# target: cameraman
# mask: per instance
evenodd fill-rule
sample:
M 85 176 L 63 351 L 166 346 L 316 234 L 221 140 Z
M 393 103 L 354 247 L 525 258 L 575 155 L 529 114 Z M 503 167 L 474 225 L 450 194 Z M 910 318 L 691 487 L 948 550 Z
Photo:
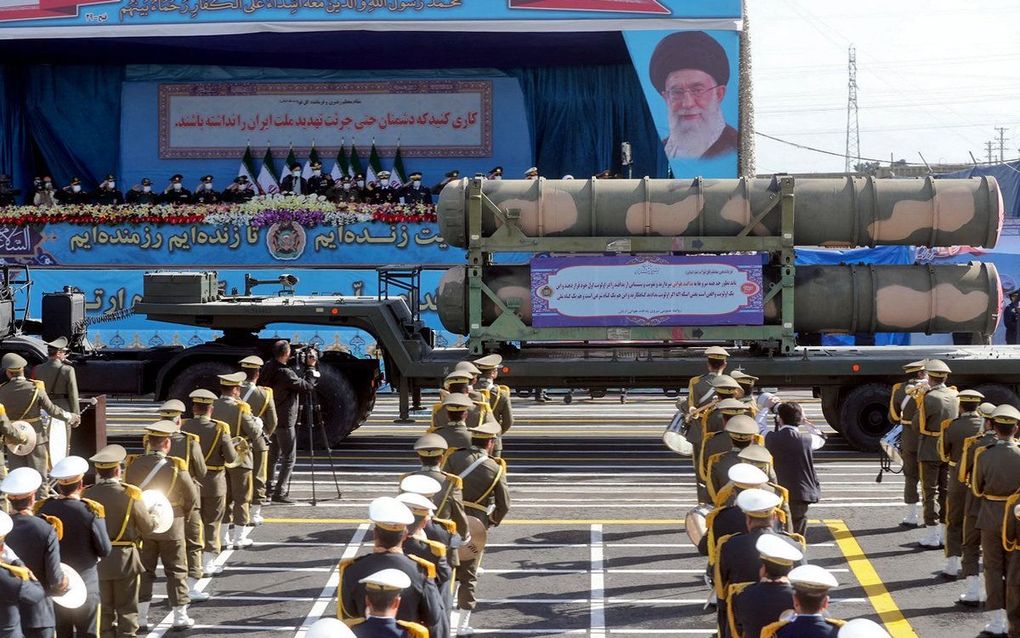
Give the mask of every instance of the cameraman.
M 278 419 L 278 423 L 270 445 L 267 489 L 271 494 L 271 502 L 290 504 L 294 502 L 288 498 L 290 477 L 296 460 L 296 424 L 299 414 L 299 407 L 302 393 L 315 390 L 315 380 L 319 375 L 317 368 L 317 357 L 313 349 L 309 349 L 305 361 L 305 371 L 303 380 L 288 364 L 291 353 L 290 344 L 284 339 L 273 344 L 273 359 L 264 366 L 261 375 L 262 383 L 272 389 Z M 276 478 L 276 465 L 282 455 L 282 461 L 279 476 Z

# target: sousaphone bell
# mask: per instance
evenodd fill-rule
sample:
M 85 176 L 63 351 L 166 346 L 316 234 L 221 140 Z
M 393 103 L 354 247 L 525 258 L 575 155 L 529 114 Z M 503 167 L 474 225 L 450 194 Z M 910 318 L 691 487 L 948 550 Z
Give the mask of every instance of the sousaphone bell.
M 146 509 L 152 518 L 155 526 L 154 533 L 162 533 L 168 531 L 173 524 L 174 514 L 172 506 L 165 494 L 158 490 L 154 489 L 150 489 L 142 492 L 142 500 Z
M 22 435 L 25 440 L 24 444 L 12 442 L 9 438 L 5 438 L 6 445 L 11 454 L 18 456 L 29 456 L 34 450 L 37 443 L 37 434 L 34 428 L 26 421 L 19 420 L 11 423 L 12 428 Z

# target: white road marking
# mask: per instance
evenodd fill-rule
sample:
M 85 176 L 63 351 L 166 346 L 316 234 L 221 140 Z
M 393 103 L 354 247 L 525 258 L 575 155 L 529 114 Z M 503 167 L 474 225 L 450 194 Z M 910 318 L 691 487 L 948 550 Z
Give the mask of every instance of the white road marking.
M 339 569 L 334 566 L 326 583 L 302 624 L 295 634 L 295 638 L 304 638 L 312 624 L 320 618 L 336 595 L 339 584 Z M 350 559 L 355 557 L 369 530 L 369 524 L 365 523 L 358 526 L 358 527 L 341 556 L 340 560 Z
M 603 529 L 601 524 L 592 524 L 590 530 L 590 613 L 590 638 L 602 638 L 606 637 L 604 582 L 605 577 L 604 568 Z

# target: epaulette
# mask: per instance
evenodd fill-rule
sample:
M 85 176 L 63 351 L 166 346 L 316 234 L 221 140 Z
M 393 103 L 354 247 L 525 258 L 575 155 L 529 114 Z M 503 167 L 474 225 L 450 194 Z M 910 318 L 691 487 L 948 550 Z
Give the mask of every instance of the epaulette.
M 442 472 L 446 479 L 452 483 L 457 489 L 463 489 L 463 479 L 459 475 L 447 472 Z
M 37 380 L 33 379 L 32 382 L 39 390 L 45 390 L 45 383 L 41 380 Z
M 201 440 L 199 435 L 193 433 L 181 431 L 181 434 L 185 435 L 185 437 L 196 443 L 200 443 Z
M 724 536 L 718 540 L 715 551 L 716 559 L 713 566 L 714 582 L 714 586 L 718 600 L 722 601 L 726 600 L 726 592 L 721 574 L 721 553 L 724 546 L 728 540 L 737 534 L 730 534 Z
M 272 388 L 265 386 L 256 386 L 260 389 L 264 391 L 265 395 L 267 401 L 271 401 L 273 397 L 273 392 Z
M 768 484 L 774 488 L 776 494 L 782 498 L 784 503 L 789 503 L 789 492 L 786 488 L 782 486 L 777 484 L 770 483 Z
M 238 400 L 237 404 L 241 413 L 251 413 L 251 408 L 248 403 L 244 401 Z
M 0 562 L 0 567 L 7 570 L 15 576 L 24 581 L 29 581 L 31 577 L 31 571 L 26 567 L 20 567 Z
M 355 562 L 355 558 L 344 558 L 339 561 L 338 567 L 341 569 L 345 568 L 349 566 Z
M 434 563 L 413 555 L 406 556 L 416 563 L 425 570 L 427 577 L 431 579 L 436 579 L 436 568 Z
M 136 486 L 131 484 L 122 483 L 126 494 L 133 500 L 138 500 L 142 498 L 142 490 Z
M 824 618 L 825 622 L 836 627 L 841 627 L 845 625 L 847 621 L 839 619 L 831 618 Z
M 57 541 L 62 540 L 63 536 L 63 525 L 62 521 L 58 517 L 46 515 L 42 515 L 43 520 L 44 519 L 53 526 L 57 536 Z
M 765 626 L 761 631 L 760 638 L 775 638 L 779 630 L 788 625 L 790 621 L 780 620 Z
M 226 432 L 229 436 L 229 431 L 230 427 L 227 423 L 221 420 L 215 419 L 211 419 L 212 423 L 216 426 L 218 431 Z
M 505 393 L 509 395 L 510 391 L 510 390 L 509 386 L 500 384 L 498 387 L 501 393 Z
M 105 518 L 105 507 L 100 502 L 83 497 L 81 500 L 94 515 L 99 518 Z
M 501 466 L 502 469 L 505 473 L 507 470 L 507 461 L 502 457 L 498 457 L 494 459 L 497 463 L 497 464 Z
M 0 404 L 0 416 L 6 416 L 7 414 L 5 407 L 4 408 L 3 404 Z
M 433 517 L 432 520 L 439 525 L 446 529 L 450 534 L 455 534 L 457 530 L 456 525 L 454 521 L 448 519 L 444 519 Z
M 431 552 L 437 557 L 441 559 L 446 557 L 447 550 L 446 545 L 438 541 L 428 540 L 423 541 L 429 546 Z
M 408 638 L 429 638 L 429 632 L 426 627 L 414 622 L 399 620 L 397 620 L 397 624 L 401 627 L 405 629 L 408 635 Z
M 754 583 L 748 582 L 743 582 L 730 585 L 727 598 L 729 602 L 727 609 L 727 620 L 730 630 L 731 637 L 737 637 L 741 635 L 737 627 L 734 612 L 734 598 Z
M 806 546 L 806 540 L 804 536 L 798 533 L 788 533 L 787 535 L 791 538 L 796 541 L 800 544 L 803 550 Z
M 137 454 L 128 454 L 125 458 L 125 468 L 131 465 L 141 455 Z
M 32 510 L 34 514 L 38 515 L 41 509 L 50 499 L 46 498 L 36 501 L 33 505 Z

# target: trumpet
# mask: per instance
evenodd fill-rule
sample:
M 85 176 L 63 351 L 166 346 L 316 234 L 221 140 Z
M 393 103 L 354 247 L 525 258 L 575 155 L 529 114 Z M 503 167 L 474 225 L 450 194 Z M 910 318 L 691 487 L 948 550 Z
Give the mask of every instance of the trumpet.
M 251 451 L 251 445 L 247 438 L 240 436 L 236 436 L 231 439 L 232 444 L 235 449 L 237 457 L 233 462 L 224 463 L 226 468 L 235 468 L 240 466 Z

